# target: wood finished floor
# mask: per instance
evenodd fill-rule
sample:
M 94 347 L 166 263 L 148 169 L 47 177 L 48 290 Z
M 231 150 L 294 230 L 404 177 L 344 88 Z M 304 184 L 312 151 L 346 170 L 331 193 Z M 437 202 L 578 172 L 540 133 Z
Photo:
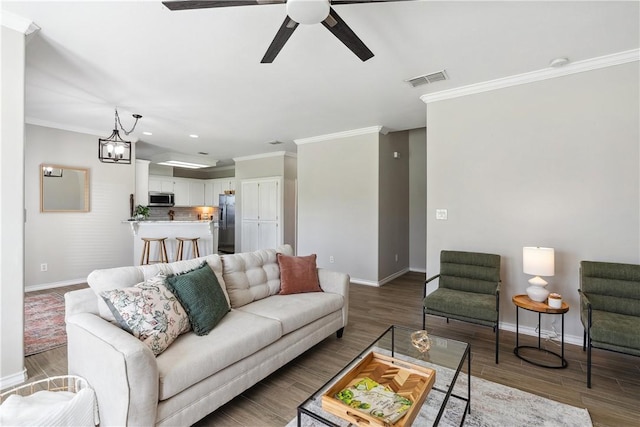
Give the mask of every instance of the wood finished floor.
M 199 422 L 195 426 L 283 426 L 296 416 L 296 407 L 345 365 L 391 324 L 405 325 L 417 329 L 421 327 L 421 299 L 424 274 L 409 273 L 379 288 L 353 284 L 350 289 L 349 323 L 341 340 L 332 335 L 287 365 L 246 391 Z M 469 342 L 472 350 L 472 375 L 575 406 L 589 409 L 594 426 L 640 426 L 640 358 L 601 350 L 593 350 L 593 389 L 586 388 L 586 355 L 579 346 L 567 344 L 564 350 L 570 365 L 565 369 L 555 370 L 536 367 L 517 358 L 513 353 L 515 334 L 507 331 L 501 331 L 500 364 L 494 364 L 494 335 L 490 328 L 454 321 L 447 324 L 443 318 L 429 317 L 427 321 L 429 333 Z M 25 358 L 28 375 L 32 382 L 50 376 L 66 374 L 66 346 Z M 61 293 L 78 287 L 69 287 L 54 290 Z

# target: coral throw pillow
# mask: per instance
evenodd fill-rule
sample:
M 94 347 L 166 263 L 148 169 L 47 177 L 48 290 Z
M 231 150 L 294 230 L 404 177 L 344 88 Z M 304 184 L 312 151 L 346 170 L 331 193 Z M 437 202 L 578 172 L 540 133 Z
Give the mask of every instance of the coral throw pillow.
M 316 264 L 316 254 L 305 256 L 289 256 L 278 253 L 277 259 L 280 270 L 280 290 L 279 294 L 282 295 L 311 292 L 322 292 L 319 283 Z

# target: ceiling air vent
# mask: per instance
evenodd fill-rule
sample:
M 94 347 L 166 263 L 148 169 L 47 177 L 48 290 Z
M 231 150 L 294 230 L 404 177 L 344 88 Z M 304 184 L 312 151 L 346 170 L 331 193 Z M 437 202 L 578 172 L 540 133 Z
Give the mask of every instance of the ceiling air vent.
M 413 87 L 415 87 L 440 81 L 447 80 L 447 76 L 445 70 L 441 71 L 424 75 L 405 80 L 408 83 Z

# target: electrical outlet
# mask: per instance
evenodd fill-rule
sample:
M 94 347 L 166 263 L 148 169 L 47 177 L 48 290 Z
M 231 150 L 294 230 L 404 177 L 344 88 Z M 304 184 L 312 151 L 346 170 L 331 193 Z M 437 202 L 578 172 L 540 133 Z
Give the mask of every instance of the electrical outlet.
M 436 209 L 436 219 L 439 220 L 447 220 L 448 218 L 448 210 L 446 209 Z
M 48 270 L 48 264 L 46 263 L 42 263 L 40 267 L 40 271 L 43 272 L 49 271 Z
M 330 256 L 329 258 L 329 262 L 332 263 L 336 262 L 335 261 L 334 256 Z

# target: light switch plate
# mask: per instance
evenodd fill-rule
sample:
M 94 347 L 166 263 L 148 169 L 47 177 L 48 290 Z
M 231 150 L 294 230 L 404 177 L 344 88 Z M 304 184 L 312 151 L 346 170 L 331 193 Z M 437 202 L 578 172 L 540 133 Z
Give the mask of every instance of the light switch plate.
M 447 220 L 448 218 L 448 213 L 447 209 L 436 209 L 436 219 L 439 220 Z

